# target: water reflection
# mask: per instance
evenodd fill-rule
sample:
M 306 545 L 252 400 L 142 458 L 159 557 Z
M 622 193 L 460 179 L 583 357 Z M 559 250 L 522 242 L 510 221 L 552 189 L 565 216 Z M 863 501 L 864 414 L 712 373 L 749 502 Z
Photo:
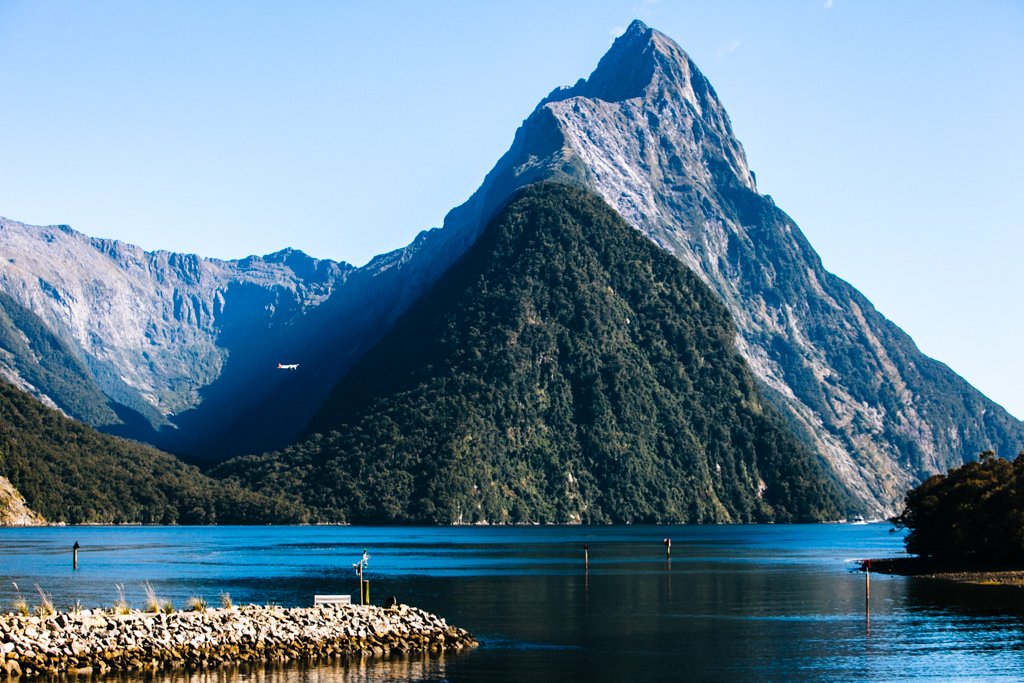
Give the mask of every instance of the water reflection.
M 270 683 L 370 681 L 585 681 L 656 680 L 774 681 L 947 680 L 957 677 L 1014 680 L 1024 679 L 1024 590 L 963 586 L 872 574 L 870 601 L 866 600 L 864 574 L 849 571 L 854 558 L 887 556 L 901 551 L 901 539 L 884 525 L 761 527 L 430 529 L 293 528 L 0 530 L 0 602 L 9 603 L 11 579 L 30 589 L 37 580 L 60 606 L 80 598 L 85 605 L 113 603 L 116 583 L 125 583 L 130 600 L 141 601 L 138 582 L 151 581 L 161 597 L 181 604 L 192 594 L 215 599 L 224 590 L 239 602 L 276 602 L 285 606 L 310 604 L 314 593 L 355 593 L 356 580 L 351 565 L 368 545 L 372 558 L 369 570 L 376 600 L 392 594 L 471 630 L 483 643 L 478 650 L 442 659 L 420 658 L 173 674 L 169 680 L 187 683 L 232 683 L 256 679 Z M 70 569 L 70 546 L 79 539 L 83 548 L 79 572 Z M 662 539 L 672 534 L 672 556 L 667 559 Z
M 175 670 L 134 676 L 108 676 L 100 679 L 105 682 L 123 681 L 127 683 L 337 683 L 411 681 L 446 681 L 446 658 L 444 654 L 431 656 L 425 655 L 400 655 L 384 660 L 369 658 L 341 659 L 313 664 L 281 664 L 230 666 L 198 671 Z
M 906 591 L 908 608 L 919 612 L 956 617 L 981 618 L 1004 618 L 1019 624 L 1024 618 L 1024 589 L 1014 586 L 1000 586 L 961 584 L 931 580 L 922 578 L 906 579 Z

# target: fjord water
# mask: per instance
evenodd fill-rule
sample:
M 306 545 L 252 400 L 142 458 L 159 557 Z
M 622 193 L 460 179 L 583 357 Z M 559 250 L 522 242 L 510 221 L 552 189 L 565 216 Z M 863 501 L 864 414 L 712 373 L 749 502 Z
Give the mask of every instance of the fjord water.
M 255 680 L 277 683 L 427 680 L 431 681 L 776 680 L 1019 680 L 1024 674 L 1024 590 L 1003 587 L 963 586 L 902 577 L 872 576 L 870 612 L 865 609 L 864 575 L 851 571 L 854 558 L 891 556 L 902 551 L 902 537 L 884 524 L 865 525 L 396 528 L 369 527 L 99 527 L 0 529 L 0 600 L 6 609 L 15 596 L 13 581 L 31 603 L 37 583 L 63 609 L 77 600 L 85 607 L 113 604 L 119 582 L 135 606 L 143 604 L 142 582 L 151 582 L 159 597 L 182 607 L 190 596 L 204 596 L 212 605 L 224 591 L 237 603 L 274 602 L 283 606 L 311 605 L 313 593 L 356 593 L 353 564 L 367 547 L 373 603 L 391 596 L 433 612 L 474 633 L 483 644 L 475 651 L 438 658 L 409 657 L 377 662 L 276 667 L 158 676 L 156 680 L 228 683 Z M 79 570 L 72 571 L 70 549 L 76 540 L 81 546 Z M 664 537 L 673 538 L 671 560 L 665 558 Z M 583 544 L 589 544 L 589 571 L 583 565 Z

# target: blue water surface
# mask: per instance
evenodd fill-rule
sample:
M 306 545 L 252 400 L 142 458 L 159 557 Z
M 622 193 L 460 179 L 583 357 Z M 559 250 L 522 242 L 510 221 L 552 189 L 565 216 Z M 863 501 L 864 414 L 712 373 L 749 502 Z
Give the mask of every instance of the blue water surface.
M 9 606 L 19 592 L 32 603 L 38 586 L 59 606 L 112 606 L 120 583 L 129 602 L 142 605 L 144 581 L 181 608 L 192 595 L 216 603 L 225 592 L 237 603 L 311 604 L 314 593 L 357 593 L 354 563 L 368 550 L 372 601 L 380 603 L 389 595 L 436 613 L 476 634 L 483 644 L 474 652 L 444 656 L 173 675 L 193 683 L 251 679 L 272 683 L 334 683 L 344 681 L 669 681 L 1024 680 L 1024 591 L 1017 588 L 961 586 L 921 579 L 872 575 L 870 604 L 865 599 L 864 575 L 852 571 L 857 558 L 893 556 L 902 552 L 902 536 L 883 524 L 857 525 L 541 527 L 64 527 L 0 530 L 0 604 Z M 71 545 L 81 545 L 78 570 L 71 568 Z M 663 539 L 672 538 L 671 557 L 667 558 Z M 589 546 L 589 564 L 585 568 L 583 546 Z

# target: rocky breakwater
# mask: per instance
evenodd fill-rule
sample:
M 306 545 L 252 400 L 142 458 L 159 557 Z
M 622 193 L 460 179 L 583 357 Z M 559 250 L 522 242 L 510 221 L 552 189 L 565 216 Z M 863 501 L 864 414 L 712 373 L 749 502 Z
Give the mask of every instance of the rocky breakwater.
M 198 669 L 233 663 L 306 661 L 355 656 L 385 657 L 393 653 L 423 652 L 434 653 L 477 646 L 475 638 L 465 630 L 447 625 L 444 619 L 412 607 L 336 606 L 305 608 L 287 608 L 254 606 L 165 614 L 134 612 L 119 614 L 96 610 L 42 616 L 0 615 L 0 677 L 15 677 L 100 674 L 108 672 Z

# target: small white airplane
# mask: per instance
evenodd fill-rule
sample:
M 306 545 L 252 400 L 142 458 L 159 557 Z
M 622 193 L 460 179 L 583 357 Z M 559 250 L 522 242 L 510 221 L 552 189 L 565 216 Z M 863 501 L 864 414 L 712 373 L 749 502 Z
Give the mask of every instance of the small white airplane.
M 284 364 L 278 363 L 277 366 L 278 369 L 287 370 L 297 370 L 300 364 Z

